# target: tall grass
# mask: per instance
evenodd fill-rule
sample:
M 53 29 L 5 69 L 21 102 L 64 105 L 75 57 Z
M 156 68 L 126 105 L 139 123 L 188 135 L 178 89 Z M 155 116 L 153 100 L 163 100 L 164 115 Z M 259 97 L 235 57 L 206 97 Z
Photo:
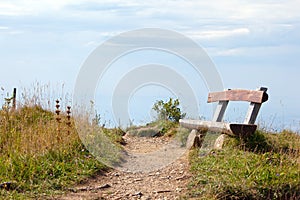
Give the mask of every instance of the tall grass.
M 61 107 L 57 101 L 59 106 L 51 110 L 42 107 L 42 103 L 36 95 L 31 102 L 22 101 L 16 110 L 12 111 L 6 107 L 0 110 L 0 199 L 21 198 L 35 198 L 43 193 L 50 194 L 57 191 L 63 191 L 75 183 L 99 171 L 106 169 L 106 167 L 91 156 L 82 144 L 79 138 L 74 125 L 74 121 L 70 114 L 72 107 L 65 108 Z M 27 100 L 32 99 L 27 96 Z

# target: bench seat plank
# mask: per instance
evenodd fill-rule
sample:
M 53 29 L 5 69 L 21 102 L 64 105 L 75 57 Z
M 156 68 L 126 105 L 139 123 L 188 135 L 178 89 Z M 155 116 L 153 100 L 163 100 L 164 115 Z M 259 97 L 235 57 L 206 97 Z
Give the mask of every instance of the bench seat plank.
M 186 128 L 200 130 L 201 132 L 206 131 L 204 132 L 208 131 L 217 132 L 229 135 L 242 137 L 246 137 L 254 133 L 257 128 L 257 125 L 253 124 L 242 124 L 234 123 L 216 122 L 212 121 L 192 120 L 188 120 L 180 119 L 179 121 L 181 126 L 185 127 Z

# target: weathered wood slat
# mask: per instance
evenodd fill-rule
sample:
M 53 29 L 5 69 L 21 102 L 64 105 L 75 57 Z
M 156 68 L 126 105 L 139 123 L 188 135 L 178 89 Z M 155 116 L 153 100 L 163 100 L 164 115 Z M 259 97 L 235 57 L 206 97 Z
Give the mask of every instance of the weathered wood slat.
M 233 123 L 217 122 L 211 121 L 191 120 L 186 120 L 180 119 L 179 121 L 181 126 L 186 127 L 184 128 L 194 129 L 202 131 L 208 131 L 217 132 L 234 136 L 238 136 L 243 137 L 250 135 L 254 133 L 257 127 L 256 125 L 252 124 L 239 124 Z
M 268 96 L 266 92 L 265 91 L 249 90 L 228 90 L 226 91 L 209 93 L 208 99 L 208 103 L 220 101 L 246 101 L 256 103 L 262 103 L 268 100 Z

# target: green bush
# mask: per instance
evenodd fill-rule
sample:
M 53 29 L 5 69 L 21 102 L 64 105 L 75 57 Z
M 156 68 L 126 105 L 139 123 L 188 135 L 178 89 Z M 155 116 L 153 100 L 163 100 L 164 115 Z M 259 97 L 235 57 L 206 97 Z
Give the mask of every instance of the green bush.
M 175 122 L 179 122 L 179 119 L 184 118 L 186 114 L 187 113 L 182 113 L 180 108 L 179 107 L 180 103 L 178 99 L 174 99 L 170 98 L 169 101 L 165 102 L 163 100 L 157 101 L 154 105 L 152 109 L 157 112 L 158 116 L 158 120 L 169 120 Z

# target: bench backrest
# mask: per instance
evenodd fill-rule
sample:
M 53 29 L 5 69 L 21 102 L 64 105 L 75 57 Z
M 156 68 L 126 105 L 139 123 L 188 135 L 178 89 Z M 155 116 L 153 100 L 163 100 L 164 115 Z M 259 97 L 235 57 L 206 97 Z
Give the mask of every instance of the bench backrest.
M 244 121 L 244 124 L 254 124 L 256 120 L 258 113 L 262 103 L 266 102 L 268 99 L 267 88 L 263 87 L 262 87 L 258 90 L 243 90 L 239 89 L 233 90 L 230 89 L 226 91 L 209 93 L 208 98 L 208 103 L 214 102 L 218 102 L 218 104 L 213 117 L 212 121 L 219 122 L 223 121 L 223 117 L 229 101 L 246 101 L 250 102 L 249 108 Z

